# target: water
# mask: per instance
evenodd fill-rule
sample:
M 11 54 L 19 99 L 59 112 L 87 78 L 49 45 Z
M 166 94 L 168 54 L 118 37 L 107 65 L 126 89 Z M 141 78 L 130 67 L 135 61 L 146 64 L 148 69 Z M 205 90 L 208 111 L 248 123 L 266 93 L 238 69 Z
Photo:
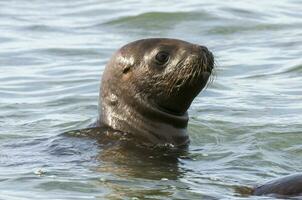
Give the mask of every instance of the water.
M 0 199 L 196 199 L 243 199 L 236 191 L 236 186 L 250 186 L 285 175 L 301 172 L 302 166 L 302 57 L 302 2 L 298 0 L 262 1 L 183 1 L 137 1 L 133 0 L 115 1 L 80 0 L 73 1 L 14 0 L 0 2 L 0 154 Z M 101 146 L 95 139 L 62 137 L 61 133 L 70 130 L 85 128 L 97 118 L 97 106 L 99 81 L 106 62 L 114 51 L 128 42 L 147 37 L 173 37 L 208 46 L 216 56 L 217 66 L 213 83 L 196 98 L 189 111 L 190 115 L 189 133 L 191 138 L 191 145 L 188 152 L 176 157 L 160 152 L 137 152 L 119 148 Z M 264 197 L 247 197 L 253 199 L 261 199 Z

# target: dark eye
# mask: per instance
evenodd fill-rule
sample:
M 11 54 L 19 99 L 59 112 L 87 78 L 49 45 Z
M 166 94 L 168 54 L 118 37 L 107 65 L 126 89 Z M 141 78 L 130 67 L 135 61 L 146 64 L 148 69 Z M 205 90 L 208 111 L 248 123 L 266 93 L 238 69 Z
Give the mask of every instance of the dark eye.
M 166 63 L 169 59 L 169 53 L 163 51 L 158 53 L 157 54 L 155 57 L 156 60 L 158 64 L 162 64 Z

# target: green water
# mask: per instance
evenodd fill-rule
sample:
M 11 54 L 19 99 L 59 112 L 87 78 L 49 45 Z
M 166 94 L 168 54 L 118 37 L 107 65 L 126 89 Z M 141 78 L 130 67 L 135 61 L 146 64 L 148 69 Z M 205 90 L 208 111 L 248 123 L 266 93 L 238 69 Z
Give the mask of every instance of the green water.
M 269 199 L 273 197 L 243 197 L 235 191 L 238 186 L 251 186 L 278 177 L 301 172 L 302 166 L 302 27 L 302 2 L 298 0 L 236 1 L 134 1 L 130 0 L 118 1 L 78 0 L 72 1 L 15 0 L 0 2 L 0 187 L 0 199 L 22 200 L 33 199 L 207 199 Z M 207 46 L 214 53 L 217 63 L 213 82 L 195 100 L 189 111 L 190 116 L 189 133 L 191 140 L 189 151 L 176 156 L 157 151 L 153 152 L 145 151 L 138 152 L 116 147 L 103 147 L 95 139 L 62 137 L 61 133 L 70 130 L 85 128 L 97 118 L 98 89 L 101 75 L 105 65 L 112 53 L 121 46 L 131 41 L 148 37 L 174 37 Z

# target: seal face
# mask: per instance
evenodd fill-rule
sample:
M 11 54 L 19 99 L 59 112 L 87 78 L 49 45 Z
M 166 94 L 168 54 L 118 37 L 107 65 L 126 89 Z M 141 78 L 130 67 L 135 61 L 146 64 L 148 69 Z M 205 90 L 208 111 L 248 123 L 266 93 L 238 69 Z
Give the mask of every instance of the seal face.
M 187 111 L 193 100 L 205 86 L 211 74 L 214 64 L 214 58 L 211 52 L 205 47 L 189 43 L 181 40 L 162 38 L 152 38 L 135 41 L 124 46 L 114 54 L 106 66 L 102 79 L 100 92 L 99 111 L 99 125 L 109 127 L 124 132 L 129 133 L 143 139 L 144 143 L 157 144 L 162 144 L 169 143 L 173 145 L 183 145 L 189 142 L 186 130 L 188 119 Z

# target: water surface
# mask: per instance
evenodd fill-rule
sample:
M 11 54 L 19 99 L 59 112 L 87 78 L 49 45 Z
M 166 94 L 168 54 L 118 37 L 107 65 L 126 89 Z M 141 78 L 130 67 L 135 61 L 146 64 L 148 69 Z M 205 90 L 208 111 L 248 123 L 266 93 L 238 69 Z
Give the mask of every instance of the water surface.
M 145 1 L 127 0 L 119 1 L 77 0 L 73 1 L 14 0 L 0 2 L 0 186 L 0 199 L 187 199 L 244 199 L 235 190 L 238 185 L 250 186 L 281 176 L 301 172 L 302 166 L 302 36 L 302 2 L 297 0 L 263 1 L 183 1 Z M 188 152 L 174 157 L 160 152 L 138 152 L 113 147 L 105 148 L 92 138 L 63 137 L 61 133 L 70 130 L 85 128 L 97 118 L 97 103 L 100 78 L 106 62 L 114 51 L 128 42 L 147 37 L 173 37 L 204 45 L 214 52 L 217 63 L 214 81 L 195 100 L 189 111 L 190 117 L 189 132 L 191 139 L 191 145 Z M 264 197 L 247 197 L 251 199 L 261 199 Z

